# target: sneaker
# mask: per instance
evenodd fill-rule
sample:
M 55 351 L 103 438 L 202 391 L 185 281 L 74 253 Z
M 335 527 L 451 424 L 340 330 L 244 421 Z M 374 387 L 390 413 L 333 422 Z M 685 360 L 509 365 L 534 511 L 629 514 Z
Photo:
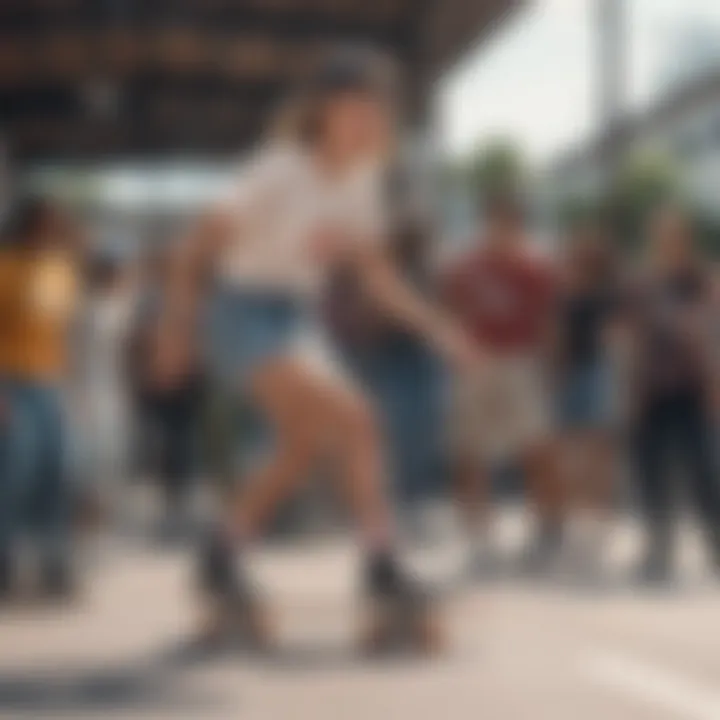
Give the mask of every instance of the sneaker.
M 379 600 L 399 600 L 419 602 L 425 602 L 428 598 L 428 591 L 415 578 L 403 572 L 399 565 L 393 556 L 389 554 L 383 554 L 371 558 L 366 568 L 365 583 L 365 590 L 369 597 Z
M 201 550 L 199 561 L 199 583 L 201 590 L 212 595 L 226 596 L 243 594 L 243 589 L 246 585 L 238 571 L 234 549 L 221 533 L 213 531 L 206 540 Z
M 433 654 L 442 648 L 444 641 L 437 620 L 435 603 L 429 592 L 414 579 L 403 572 L 391 556 L 385 555 L 371 559 L 366 569 L 366 593 L 370 602 L 367 631 L 362 640 L 363 649 L 372 654 L 410 650 Z

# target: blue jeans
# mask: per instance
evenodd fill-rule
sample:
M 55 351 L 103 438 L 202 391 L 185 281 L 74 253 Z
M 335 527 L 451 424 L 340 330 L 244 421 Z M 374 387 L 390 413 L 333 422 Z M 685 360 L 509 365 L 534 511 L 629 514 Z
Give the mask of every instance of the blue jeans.
M 199 425 L 204 391 L 203 378 L 195 375 L 171 390 L 145 392 L 140 399 L 146 426 L 143 430 L 143 435 L 149 435 L 154 442 L 151 455 L 153 470 L 158 476 L 169 509 L 174 509 L 182 505 L 187 498 L 197 465 Z
M 689 391 L 670 396 L 652 398 L 646 402 L 636 421 L 634 440 L 637 466 L 636 476 L 647 523 L 649 538 L 654 551 L 664 558 L 669 557 L 674 543 L 673 528 L 678 511 L 678 503 L 674 486 L 676 461 L 685 472 L 683 481 L 695 503 L 707 534 L 713 554 L 720 561 L 720 475 L 718 470 L 713 421 L 707 410 L 703 393 Z
M 405 505 L 412 505 L 436 492 L 442 463 L 441 442 L 442 434 L 440 426 L 442 395 L 442 367 L 431 352 L 418 341 L 404 338 L 363 352 L 345 354 L 349 363 L 371 394 L 378 408 L 383 423 L 387 454 L 392 474 L 394 495 L 399 502 Z
M 558 388 L 557 401 L 557 419 L 562 429 L 570 431 L 606 429 L 611 426 L 613 418 L 613 370 L 608 360 L 604 358 L 596 358 L 569 368 L 566 372 Z
M 50 384 L 0 376 L 0 399 L 3 405 L 0 423 L 0 552 L 8 552 L 21 534 L 29 533 L 47 558 L 65 552 L 68 535 L 68 514 L 69 496 L 64 469 L 64 457 L 63 416 L 59 394 L 56 388 Z

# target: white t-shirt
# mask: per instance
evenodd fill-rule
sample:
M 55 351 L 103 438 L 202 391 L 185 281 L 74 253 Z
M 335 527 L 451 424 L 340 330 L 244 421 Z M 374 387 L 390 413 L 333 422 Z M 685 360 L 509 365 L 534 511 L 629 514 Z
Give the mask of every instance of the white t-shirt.
M 316 240 L 322 232 L 336 233 L 348 242 L 381 242 L 385 230 L 382 173 L 378 166 L 369 164 L 338 177 L 322 172 L 312 157 L 302 148 L 286 144 L 265 147 L 245 166 L 225 205 L 238 217 L 237 239 L 229 244 L 219 259 L 218 273 L 224 281 L 236 286 L 298 294 L 302 296 L 316 296 L 322 288 L 325 272 L 316 250 Z

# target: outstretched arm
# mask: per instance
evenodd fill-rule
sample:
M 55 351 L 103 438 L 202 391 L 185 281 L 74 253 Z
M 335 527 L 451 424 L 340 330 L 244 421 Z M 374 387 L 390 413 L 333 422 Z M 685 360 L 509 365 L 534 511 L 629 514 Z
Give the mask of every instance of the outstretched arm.
M 204 215 L 180 241 L 172 251 L 163 288 L 156 347 L 155 368 L 159 381 L 170 383 L 182 376 L 187 367 L 188 347 L 195 325 L 203 281 L 211 271 L 218 254 L 232 236 L 236 228 L 236 219 L 224 209 L 217 209 Z
M 363 284 L 369 297 L 392 319 L 425 338 L 444 356 L 452 363 L 463 366 L 473 365 L 479 361 L 480 351 L 475 344 L 456 323 L 453 318 L 422 298 L 400 275 L 391 259 L 378 246 L 369 244 L 357 250 L 355 255 Z
M 234 218 L 225 209 L 216 209 L 202 216 L 194 227 L 180 241 L 178 245 L 173 251 L 170 258 L 165 296 L 163 305 L 165 322 L 186 322 L 193 319 L 197 305 L 198 291 L 204 278 L 211 270 L 217 256 L 232 235 L 235 224 Z

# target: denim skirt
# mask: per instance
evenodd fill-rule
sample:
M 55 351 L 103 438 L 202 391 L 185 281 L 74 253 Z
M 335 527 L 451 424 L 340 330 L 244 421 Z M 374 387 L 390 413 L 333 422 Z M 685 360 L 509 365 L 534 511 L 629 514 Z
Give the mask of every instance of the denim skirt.
M 207 366 L 216 379 L 241 384 L 247 381 L 258 368 L 269 361 L 291 353 L 308 323 L 309 312 L 306 303 L 292 295 L 266 290 L 223 288 L 216 293 L 209 306 L 206 325 L 207 335 L 205 342 Z

